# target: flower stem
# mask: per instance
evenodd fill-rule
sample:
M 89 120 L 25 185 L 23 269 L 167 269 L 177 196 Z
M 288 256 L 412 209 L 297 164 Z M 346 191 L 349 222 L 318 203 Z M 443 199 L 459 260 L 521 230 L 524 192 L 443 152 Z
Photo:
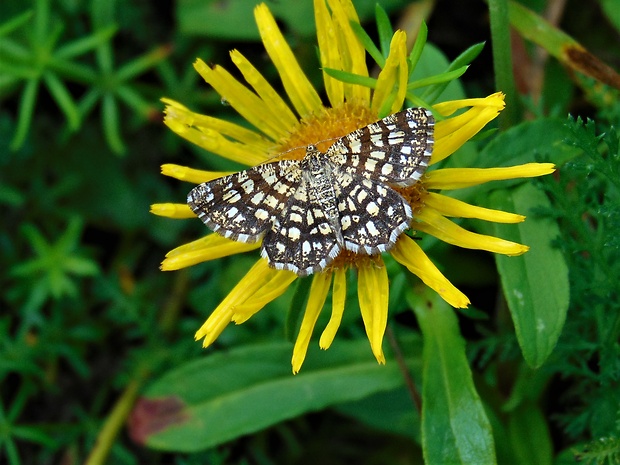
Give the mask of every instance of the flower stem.
M 507 0 L 488 0 L 492 41 L 492 48 L 496 88 L 506 94 L 506 108 L 498 118 L 500 130 L 504 130 L 515 125 L 518 120 L 518 103 L 512 65 L 512 61 L 510 35 L 510 27 Z
M 421 397 L 419 392 L 416 387 L 410 372 L 405 362 L 405 358 L 397 339 L 396 338 L 393 330 L 389 324 L 386 331 L 386 335 L 394 353 L 397 362 L 410 396 L 418 415 L 421 413 Z
M 83 465 L 104 465 L 120 429 L 126 424 L 126 420 L 131 411 L 145 378 L 144 373 L 138 373 L 130 383 L 126 387 L 124 391 L 117 401 L 99 433 L 94 446 Z

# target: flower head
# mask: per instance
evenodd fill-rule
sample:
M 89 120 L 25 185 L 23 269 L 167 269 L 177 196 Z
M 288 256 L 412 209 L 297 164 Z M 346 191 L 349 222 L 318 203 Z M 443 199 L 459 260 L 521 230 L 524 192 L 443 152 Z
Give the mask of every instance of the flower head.
M 408 95 L 409 70 L 405 32 L 397 31 L 392 38 L 389 52 L 373 88 L 336 79 L 327 72 L 332 69 L 367 78 L 366 51 L 351 26 L 359 22 L 350 0 L 328 0 L 315 0 L 315 19 L 326 94 L 330 105 L 326 107 L 304 73 L 266 6 L 261 3 L 254 12 L 264 45 L 279 74 L 291 107 L 239 51 L 233 50 L 230 57 L 251 89 L 235 79 L 220 66 L 209 67 L 199 59 L 194 66 L 203 78 L 242 116 L 256 129 L 251 130 L 223 120 L 195 113 L 179 103 L 166 99 L 166 125 L 184 138 L 215 154 L 251 166 L 275 160 L 303 158 L 310 144 L 324 151 L 338 138 L 401 109 Z M 531 163 L 519 166 L 487 169 L 467 168 L 430 169 L 417 184 L 397 188 L 413 210 L 412 230 L 429 234 L 452 245 L 510 255 L 520 255 L 528 250 L 527 246 L 465 230 L 448 217 L 472 218 L 505 223 L 516 223 L 524 220 L 524 216 L 470 205 L 440 192 L 472 186 L 490 181 L 539 176 L 553 172 L 553 164 Z M 309 297 L 293 353 L 293 371 L 297 372 L 302 365 L 317 319 L 331 287 L 333 313 L 319 340 L 320 348 L 327 349 L 333 341 L 344 311 L 348 270 L 357 271 L 359 304 L 372 351 L 379 362 L 384 363 L 382 341 L 387 322 L 389 287 L 387 271 L 380 254 L 369 255 L 343 250 L 327 268 L 313 275 Z M 242 323 L 284 292 L 299 277 L 291 271 L 273 269 L 261 257 L 215 310 L 196 334 L 196 339 L 204 339 L 203 346 L 210 346 L 230 322 Z M 484 98 L 451 101 L 433 105 L 432 112 L 441 119 L 435 125 L 431 165 L 447 158 L 497 116 L 504 106 L 503 94 L 497 93 Z M 438 269 L 408 233 L 402 233 L 389 253 L 455 308 L 466 307 L 470 301 Z M 161 265 L 163 270 L 175 270 L 202 262 L 259 248 L 261 243 L 236 242 L 214 233 L 170 251 Z M 210 181 L 229 173 L 203 171 L 175 165 L 163 165 L 163 174 L 194 183 Z M 195 215 L 186 204 L 154 204 L 153 213 L 174 218 L 190 218 Z

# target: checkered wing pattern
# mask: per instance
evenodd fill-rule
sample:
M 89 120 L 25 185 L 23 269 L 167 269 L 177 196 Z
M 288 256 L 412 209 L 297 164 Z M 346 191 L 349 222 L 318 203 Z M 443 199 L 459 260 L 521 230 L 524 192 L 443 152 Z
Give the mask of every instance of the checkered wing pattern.
M 433 141 L 434 119 L 431 112 L 422 108 L 411 108 L 382 119 L 365 127 L 359 129 L 341 138 L 328 149 L 326 153 L 334 163 L 351 173 L 356 173 L 368 179 L 375 179 L 388 184 L 399 186 L 409 186 L 418 181 L 427 169 L 433 149 Z
M 304 178 L 282 212 L 275 220 L 271 230 L 264 236 L 261 253 L 275 269 L 286 269 L 294 272 L 302 276 L 308 275 L 325 268 L 338 254 L 344 246 L 338 223 L 327 214 L 316 195 L 316 189 Z
M 295 191 L 301 180 L 301 172 L 298 160 L 285 160 L 261 165 L 198 185 L 188 194 L 187 203 L 195 214 L 211 229 L 232 240 L 251 243 L 259 240 L 271 229 L 274 218 L 280 214 Z
M 358 253 L 370 255 L 383 252 L 391 248 L 400 234 L 408 228 L 412 218 L 412 211 L 410 206 L 400 194 L 388 186 L 375 180 L 344 172 L 336 172 L 338 191 L 338 209 L 340 213 L 340 225 L 346 249 Z
M 302 276 L 323 270 L 344 250 L 369 255 L 384 252 L 393 246 L 401 233 L 407 229 L 412 219 L 412 208 L 393 187 L 409 186 L 419 181 L 429 164 L 433 146 L 434 119 L 429 111 L 415 107 L 387 117 L 340 138 L 323 154 L 313 146 L 308 146 L 304 160 L 284 160 L 265 164 L 197 186 L 188 195 L 188 205 L 206 225 L 226 237 L 243 242 L 263 240 L 261 254 L 274 268 L 290 270 Z

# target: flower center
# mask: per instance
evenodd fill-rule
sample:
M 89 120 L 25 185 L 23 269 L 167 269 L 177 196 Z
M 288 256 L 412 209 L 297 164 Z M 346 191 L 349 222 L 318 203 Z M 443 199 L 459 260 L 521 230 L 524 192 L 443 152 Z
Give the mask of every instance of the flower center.
M 303 159 L 306 155 L 306 149 L 307 145 L 313 145 L 323 152 L 327 150 L 337 139 L 369 124 L 375 122 L 378 118 L 375 112 L 367 106 L 348 102 L 334 108 L 327 108 L 321 113 L 303 120 L 296 130 L 283 142 L 275 148 L 277 155 L 270 161 L 288 159 Z M 378 254 L 372 256 L 357 253 L 343 249 L 328 268 L 329 270 L 352 267 L 378 267 L 383 266 Z M 392 187 L 404 197 L 411 207 L 414 215 L 424 207 L 424 199 L 426 192 L 423 184 L 423 180 L 408 187 Z
M 322 113 L 305 118 L 293 133 L 276 147 L 277 156 L 272 160 L 291 159 L 302 159 L 306 154 L 306 146 L 313 145 L 321 151 L 327 150 L 337 139 L 346 135 L 377 120 L 377 114 L 367 106 L 346 102 L 340 106 L 332 108 L 326 108 Z

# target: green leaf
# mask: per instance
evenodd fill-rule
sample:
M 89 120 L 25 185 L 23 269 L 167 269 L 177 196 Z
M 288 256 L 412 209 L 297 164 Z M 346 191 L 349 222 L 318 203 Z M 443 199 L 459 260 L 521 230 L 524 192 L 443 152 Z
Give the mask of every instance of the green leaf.
M 184 34 L 211 37 L 222 39 L 226 38 L 238 40 L 256 40 L 260 38 L 253 14 L 254 8 L 261 2 L 257 0 L 218 1 L 192 0 L 179 0 L 176 4 L 176 16 L 180 32 Z M 289 26 L 304 35 L 310 35 L 314 30 L 314 21 L 308 19 L 313 18 L 312 2 L 280 2 L 268 4 L 270 9 L 278 19 L 282 20 Z
M 541 366 L 556 345 L 564 324 L 569 301 L 568 267 L 563 256 L 559 250 L 552 247 L 552 241 L 560 236 L 560 231 L 554 220 L 530 216 L 526 221 L 517 225 L 509 224 L 493 224 L 493 235 L 530 246 L 530 250 L 522 256 L 514 257 L 496 255 L 496 261 L 500 275 L 503 289 L 514 322 L 517 338 L 525 359 L 530 366 L 534 368 Z M 494 191 L 490 197 L 491 207 L 501 210 L 528 213 L 535 207 L 552 208 L 545 194 L 530 183 L 526 183 L 511 191 L 503 190 Z
M 484 48 L 486 42 L 480 42 L 469 47 L 458 56 L 449 66 L 449 70 L 453 70 L 471 64 L 478 56 Z
M 65 272 L 73 274 L 79 276 L 94 276 L 98 274 L 100 270 L 96 262 L 95 262 L 90 259 L 78 256 L 69 256 L 64 259 L 63 268 Z
M 541 465 L 551 465 L 553 462 L 553 451 L 550 434 L 547 422 L 543 414 L 540 409 L 536 404 L 528 402 L 519 406 L 520 407 L 511 412 L 508 421 L 508 435 L 510 439 L 511 448 L 514 455 L 512 463 L 516 465 L 528 465 L 532 464 Z
M 354 21 L 350 21 L 350 25 L 353 31 L 364 47 L 365 49 L 371 56 L 380 68 L 384 68 L 386 59 L 380 50 L 376 46 L 369 35 L 366 32 L 360 24 Z M 389 53 L 389 42 L 388 44 L 388 55 Z
M 617 0 L 600 0 L 601 6 L 605 14 L 609 20 L 615 27 L 617 31 L 620 31 L 620 9 L 618 9 L 618 5 Z
M 577 45 L 577 41 L 570 36 L 547 21 L 542 17 L 519 3 L 512 1 L 507 2 L 508 7 L 510 24 L 524 37 L 541 46 L 556 58 L 563 60 L 566 47 Z
M 181 34 L 214 37 L 220 39 L 247 39 L 256 40 L 260 38 L 253 13 L 254 7 L 261 2 L 254 0 L 245 0 L 229 1 L 225 3 L 225 8 L 222 8 L 222 3 L 217 1 L 191 0 L 179 0 L 176 4 L 176 16 Z M 311 2 L 301 2 L 306 4 L 304 10 L 307 18 L 303 23 L 311 28 L 315 28 L 307 19 L 312 17 Z
M 146 53 L 132 59 L 117 69 L 115 76 L 118 81 L 129 81 L 144 73 L 155 66 L 169 56 L 169 55 L 172 50 L 170 46 L 159 46 Z
M 73 131 L 77 130 L 80 126 L 81 122 L 80 113 L 70 93 L 61 79 L 60 79 L 52 72 L 47 71 L 43 75 L 43 79 L 50 93 L 59 107 L 65 115 L 70 130 Z
M 23 205 L 26 200 L 26 196 L 21 192 L 17 189 L 4 183 L 0 185 L 0 204 L 7 205 L 14 208 Z
M 603 83 L 617 88 L 620 87 L 620 75 L 611 67 L 589 52 L 573 38 L 524 6 L 514 1 L 507 2 L 509 11 L 510 23 L 524 38 L 528 39 L 542 47 L 566 66 L 585 74 Z M 614 7 L 617 12 L 617 1 L 612 0 Z M 616 11 L 615 18 L 619 16 Z
M 428 32 L 428 28 L 425 21 L 422 21 L 412 49 L 408 58 L 410 63 L 412 73 L 415 69 L 423 51 L 425 47 L 427 39 Z
M 75 40 L 68 44 L 61 46 L 56 50 L 55 55 L 56 59 L 67 59 L 77 57 L 106 42 L 112 38 L 117 31 L 117 27 L 113 25 L 99 30 L 92 34 Z
M 490 142 L 481 153 L 480 158 L 476 163 L 476 167 L 494 167 L 511 166 L 535 161 L 537 156 L 553 163 L 560 165 L 580 154 L 580 150 L 568 145 L 563 141 L 572 135 L 564 119 L 552 118 L 542 118 L 535 121 L 522 123 L 501 134 Z
M 394 31 L 388 15 L 384 9 L 377 3 L 375 7 L 375 15 L 382 56 L 386 58 L 389 54 L 390 46 Z
M 138 92 L 128 85 L 121 85 L 116 90 L 116 97 L 135 111 L 135 113 L 140 115 L 145 118 L 147 118 L 152 115 L 157 111 L 153 105 L 142 97 Z
M 368 87 L 373 89 L 376 87 L 377 79 L 370 77 L 358 75 L 350 72 L 329 68 L 323 68 L 323 71 L 330 76 L 336 79 L 346 83 L 354 84 L 363 86 Z
M 30 20 L 34 14 L 33 10 L 28 10 L 23 13 L 11 19 L 0 25 L 0 38 L 11 33 L 22 26 Z
M 473 152 L 464 153 L 460 150 L 458 164 L 450 158 L 445 166 L 474 166 L 478 168 L 506 167 L 532 162 L 539 159 L 560 165 L 578 156 L 582 152 L 578 148 L 570 146 L 564 142 L 573 135 L 563 119 L 551 118 L 542 118 L 535 121 L 523 123 L 499 134 L 479 153 Z M 498 187 L 507 188 L 511 186 L 524 183 L 524 179 L 516 179 L 488 183 L 470 188 L 452 192 L 451 195 L 461 200 L 468 201 L 478 197 L 478 204 L 487 204 L 488 192 Z
M 449 63 L 443 52 L 430 43 L 426 43 L 416 64 L 409 78 L 409 82 L 412 82 L 445 73 L 446 69 L 449 67 Z M 451 81 L 446 88 L 441 94 L 443 100 L 449 100 L 465 98 L 465 94 L 459 81 Z M 417 50 L 415 45 L 412 54 Z M 433 104 L 433 99 L 428 102 Z
M 496 462 L 491 426 L 473 382 L 472 375 L 465 353 L 465 343 L 459 332 L 458 322 L 453 309 L 431 290 L 428 294 L 423 305 L 417 304 L 413 305 L 424 338 L 423 359 L 422 423 L 422 445 L 426 464 L 492 464 Z
M 184 34 L 239 40 L 256 40 L 260 39 L 253 13 L 255 6 L 263 2 L 259 0 L 178 0 L 176 4 L 176 17 L 180 32 Z M 289 29 L 299 36 L 306 37 L 314 34 L 315 28 L 313 2 L 308 1 L 268 2 L 269 9 L 277 19 L 283 21 Z M 361 22 L 372 17 L 375 13 L 376 0 L 357 0 L 355 4 L 356 10 Z M 382 0 L 382 6 L 388 13 L 403 5 L 403 0 Z
M 120 124 L 118 106 L 113 94 L 108 94 L 103 95 L 102 104 L 102 116 L 104 133 L 108 144 L 117 155 L 124 155 L 126 148 L 122 140 L 120 132 Z
M 36 78 L 32 78 L 27 81 L 21 96 L 19 107 L 19 113 L 17 127 L 13 138 L 10 147 L 13 150 L 18 150 L 24 142 L 27 136 L 32 119 L 33 114 L 39 87 L 39 80 Z
M 342 414 L 352 417 L 376 429 L 412 438 L 420 444 L 420 420 L 419 415 L 414 407 L 410 392 L 406 388 L 402 387 L 391 391 L 378 393 L 358 401 L 347 403 L 337 407 L 336 410 Z M 421 367 L 416 371 L 421 373 Z M 376 412 L 381 412 L 380 416 Z
M 225 353 L 216 353 L 186 364 L 168 373 L 149 387 L 133 413 L 133 424 L 130 428 L 135 440 L 157 449 L 191 452 L 205 449 L 270 426 L 287 419 L 332 405 L 361 399 L 371 394 L 396 388 L 404 383 L 397 363 L 392 359 L 384 366 L 378 365 L 370 352 L 366 338 L 350 342 L 339 341 L 336 347 L 315 357 L 310 354 L 300 374 L 292 376 L 290 361 L 292 347 L 289 343 L 257 345 L 235 349 Z
M 510 33 L 508 7 L 506 0 L 488 0 L 488 6 L 492 48 L 493 60 L 493 65 L 495 77 L 495 87 L 505 93 L 506 103 L 506 109 L 499 115 L 498 120 L 499 127 L 503 131 L 515 125 L 520 119 L 520 102 L 517 97 L 517 93 L 513 70 L 512 50 Z
M 450 64 L 444 73 L 439 74 L 445 77 L 450 76 L 449 79 L 445 79 L 437 83 L 425 91 L 423 98 L 433 101 L 437 99 L 443 92 L 448 85 L 450 81 L 458 78 L 466 71 L 470 63 L 480 54 L 484 47 L 484 43 L 479 43 L 470 47 L 463 52 L 454 60 Z
M 464 74 L 469 66 L 464 66 L 455 70 L 432 76 L 422 79 L 410 82 L 407 87 L 410 90 L 427 86 L 441 84 L 446 84 L 453 80 L 458 78 Z

